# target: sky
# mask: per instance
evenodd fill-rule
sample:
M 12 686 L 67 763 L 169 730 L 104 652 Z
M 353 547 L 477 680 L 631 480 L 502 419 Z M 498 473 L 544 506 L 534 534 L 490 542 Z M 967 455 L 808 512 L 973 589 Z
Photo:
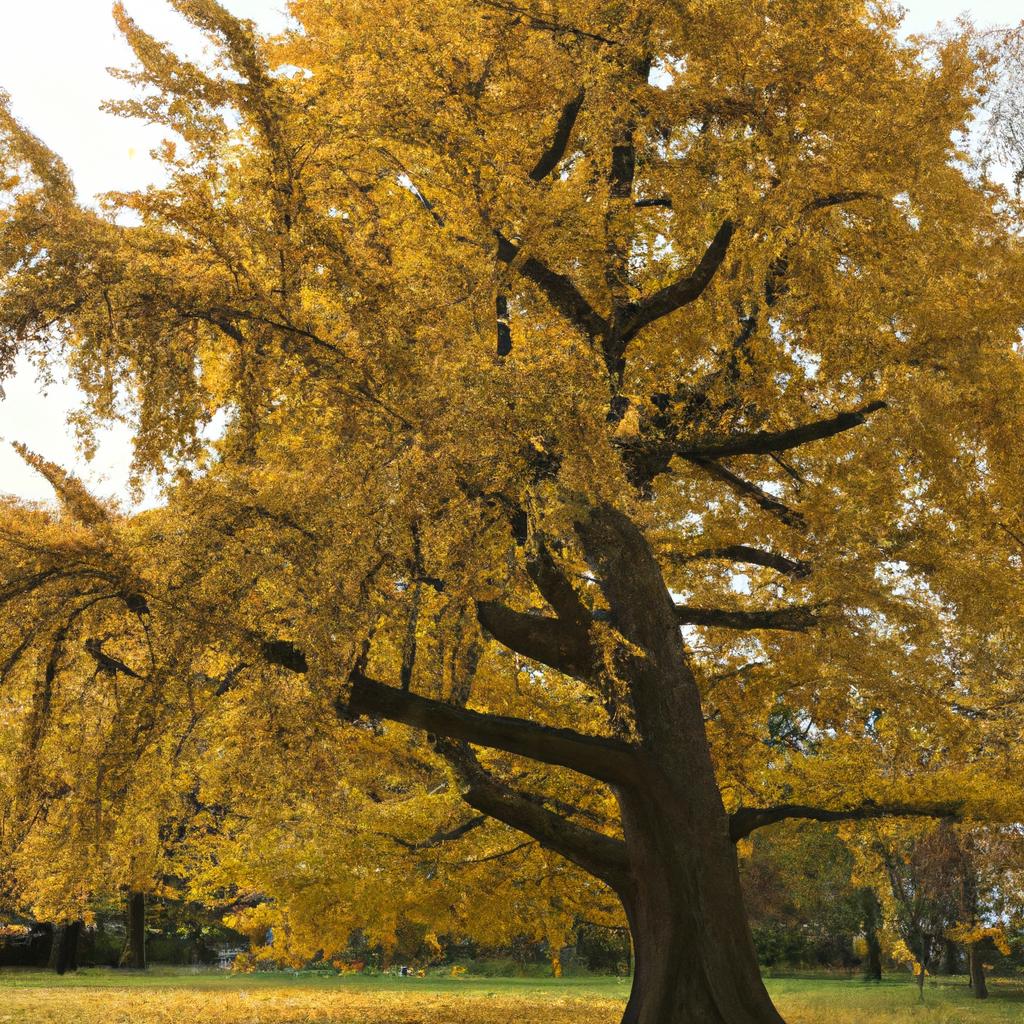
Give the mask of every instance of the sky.
M 127 95 L 125 85 L 107 75 L 106 68 L 129 66 L 130 52 L 117 32 L 111 16 L 111 0 L 0 0 L 0 87 L 10 94 L 15 115 L 69 164 L 83 199 L 104 191 L 139 189 L 155 179 L 158 169 L 148 154 L 161 138 L 159 129 L 115 117 L 98 110 L 103 100 Z M 130 438 L 125 428 L 108 429 L 101 433 L 98 453 L 89 464 L 81 458 L 65 418 L 78 405 L 75 388 L 58 380 L 42 393 L 32 370 L 23 364 L 14 379 L 4 382 L 5 397 L 0 402 L 0 491 L 34 501 L 51 501 L 50 486 L 24 464 L 9 445 L 20 440 L 42 455 L 77 472 L 98 495 L 124 497 L 130 459 Z M 907 32 L 927 32 L 940 21 L 950 21 L 967 12 L 980 24 L 1012 24 L 1024 14 L 1017 0 L 909 0 L 904 25 Z M 204 43 L 162 0 L 124 0 L 127 10 L 151 35 L 197 51 Z M 285 24 L 285 0 L 221 0 L 234 14 L 253 19 L 264 30 L 275 31 Z M 151 490 L 147 503 L 156 499 Z

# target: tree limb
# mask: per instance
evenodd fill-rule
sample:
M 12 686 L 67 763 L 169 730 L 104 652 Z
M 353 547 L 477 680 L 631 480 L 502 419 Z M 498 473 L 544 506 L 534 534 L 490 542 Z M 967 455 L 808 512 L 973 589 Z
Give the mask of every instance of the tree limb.
M 528 574 L 543 597 L 565 623 L 574 625 L 586 631 L 589 627 L 591 618 L 590 614 L 564 572 L 555 560 L 546 544 L 539 542 L 535 551 L 527 555 L 526 562 Z
M 800 531 L 805 531 L 808 525 L 803 515 L 772 496 L 754 484 L 740 477 L 715 460 L 701 457 L 691 457 L 688 461 L 725 483 L 737 494 L 752 501 L 765 511 L 775 516 L 788 526 Z
M 696 300 L 708 286 L 724 260 L 735 229 L 732 221 L 727 219 L 721 225 L 696 267 L 690 274 L 667 286 L 624 311 L 625 315 L 617 331 L 617 342 L 622 347 L 647 325 Z
M 962 803 L 936 804 L 902 804 L 880 805 L 869 799 L 855 807 L 844 809 L 825 809 L 796 804 L 789 804 L 766 808 L 740 808 L 730 816 L 730 835 L 734 842 L 746 837 L 759 828 L 789 819 L 802 819 L 828 822 L 870 819 L 884 817 L 928 817 L 958 820 L 962 813 Z
M 620 741 L 577 733 L 571 730 L 554 728 L 523 719 L 485 714 L 404 692 L 371 679 L 357 670 L 352 673 L 350 694 L 347 704 L 339 707 L 341 713 L 373 716 L 419 728 L 436 735 L 501 750 L 545 763 L 558 765 L 611 784 L 627 782 L 636 776 L 637 756 L 632 747 Z
M 794 632 L 803 632 L 818 623 L 820 617 L 810 608 L 802 606 L 771 610 L 737 611 L 699 608 L 676 604 L 677 619 L 682 624 L 740 630 L 774 630 Z
M 407 850 L 414 852 L 434 848 L 448 842 L 455 841 L 481 826 L 486 822 L 486 815 L 477 815 L 451 829 L 436 832 L 426 839 L 417 842 L 404 839 L 399 836 L 389 833 L 378 833 L 384 837 L 390 839 Z
M 751 564 L 773 569 L 782 574 L 797 579 L 803 579 L 811 576 L 812 566 L 808 561 L 789 558 L 778 553 L 746 545 L 739 544 L 724 546 L 720 548 L 702 550 L 690 555 L 670 553 L 669 557 L 671 561 L 682 562 L 710 559 L 721 559 L 740 563 Z
M 498 0 L 477 0 L 481 5 L 515 15 L 519 18 L 525 18 L 530 26 L 548 31 L 554 34 L 568 34 L 582 39 L 586 39 L 606 45 L 617 45 L 617 41 L 599 34 L 590 32 L 572 25 L 543 18 L 521 6 Z
M 469 747 L 464 744 L 444 743 L 438 745 L 439 751 L 452 766 L 461 784 L 463 799 L 475 809 L 532 837 L 544 847 L 553 851 L 615 888 L 622 886 L 629 866 L 624 842 L 569 821 L 524 797 L 485 771 Z
M 880 194 L 866 191 L 848 190 L 833 193 L 813 199 L 804 206 L 802 212 L 807 213 L 858 200 L 867 199 L 883 199 Z
M 537 258 L 529 256 L 516 264 L 516 269 L 541 290 L 555 308 L 571 323 L 591 338 L 603 338 L 608 334 L 609 325 L 593 308 L 576 287 L 569 277 L 553 271 Z M 519 257 L 520 247 L 504 237 L 500 232 L 496 232 L 498 247 L 497 257 L 501 262 L 511 265 Z
M 481 626 L 500 643 L 521 655 L 579 679 L 588 679 L 593 673 L 595 662 L 586 631 L 581 631 L 555 617 L 516 611 L 498 602 L 477 602 L 477 617 Z
M 533 181 L 540 182 L 555 170 L 565 155 L 574 125 L 585 98 L 585 90 L 581 87 L 577 94 L 565 104 L 561 112 L 551 143 L 540 157 L 533 169 L 529 172 L 529 176 Z
M 674 448 L 674 455 L 688 459 L 721 459 L 739 455 L 770 454 L 799 447 L 811 442 L 833 436 L 863 424 L 871 413 L 887 407 L 887 402 L 878 400 L 867 404 L 859 409 L 838 414 L 836 416 L 780 431 L 761 431 L 732 437 L 717 443 Z

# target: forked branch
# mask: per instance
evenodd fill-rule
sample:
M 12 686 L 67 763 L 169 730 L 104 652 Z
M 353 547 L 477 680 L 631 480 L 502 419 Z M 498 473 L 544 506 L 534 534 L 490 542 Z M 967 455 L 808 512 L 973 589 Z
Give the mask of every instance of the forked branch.
M 463 799 L 473 808 L 530 836 L 546 848 L 554 851 L 614 888 L 621 887 L 628 871 L 628 860 L 625 845 L 623 841 L 569 821 L 520 794 L 485 771 L 469 747 L 463 743 L 438 743 L 438 750 L 453 768 L 462 788 Z

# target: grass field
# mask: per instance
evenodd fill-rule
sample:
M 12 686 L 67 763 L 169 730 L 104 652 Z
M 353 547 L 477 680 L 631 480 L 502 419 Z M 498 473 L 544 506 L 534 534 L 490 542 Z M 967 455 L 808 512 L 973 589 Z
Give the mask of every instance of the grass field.
M 157 968 L 138 976 L 98 968 L 62 978 L 38 972 L 0 970 L 0 1024 L 301 1024 L 508 1024 L 616 1024 L 628 993 L 628 983 L 615 979 L 524 979 L 353 977 L 277 974 L 237 976 L 219 972 L 192 972 Z M 910 979 L 895 979 L 871 986 L 861 981 L 815 978 L 772 978 L 766 982 L 788 1024 L 1007 1024 L 1024 1020 L 1024 985 L 994 982 L 988 1002 L 974 1001 L 962 980 L 929 982 L 922 1007 Z

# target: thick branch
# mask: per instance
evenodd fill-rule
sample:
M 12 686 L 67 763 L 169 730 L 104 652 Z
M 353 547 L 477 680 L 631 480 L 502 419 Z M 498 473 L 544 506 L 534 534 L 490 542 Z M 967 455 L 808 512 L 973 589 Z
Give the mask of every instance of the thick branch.
M 618 331 L 618 343 L 623 346 L 647 325 L 696 300 L 708 286 L 724 259 L 734 232 L 734 224 L 729 220 L 725 220 L 719 229 L 696 267 L 690 274 L 667 286 L 627 310 L 627 314 Z
M 519 612 L 497 602 L 477 602 L 477 617 L 480 624 L 500 643 L 521 655 L 579 679 L 587 679 L 593 674 L 594 657 L 586 634 L 555 617 Z
M 571 323 L 592 338 L 601 338 L 608 334 L 609 327 L 606 321 L 596 312 L 579 291 L 569 277 L 553 271 L 542 262 L 533 256 L 524 258 L 515 268 L 542 291 L 554 307 Z M 515 261 L 521 248 L 496 232 L 498 243 L 498 259 L 510 265 Z
M 871 413 L 887 407 L 885 401 L 874 401 L 859 409 L 842 413 L 830 418 L 779 431 L 761 431 L 729 438 L 718 443 L 675 448 L 674 454 L 687 459 L 718 459 L 741 455 L 770 454 L 799 447 L 811 442 L 833 436 L 863 424 Z
M 818 615 L 810 608 L 803 606 L 772 610 L 736 611 L 699 608 L 683 605 L 675 605 L 679 624 L 703 626 L 739 630 L 774 630 L 794 632 L 802 632 L 815 625 L 819 620 Z
M 534 181 L 541 181 L 554 171 L 565 155 L 574 125 L 585 98 L 585 91 L 582 87 L 574 98 L 566 103 L 559 118 L 552 141 L 528 175 Z
M 352 676 L 351 693 L 345 711 L 350 714 L 374 716 L 423 729 L 436 735 L 501 750 L 545 763 L 558 765 L 609 783 L 623 783 L 636 775 L 636 755 L 631 747 L 618 741 L 546 726 L 523 719 L 485 714 L 404 692 L 371 679 L 356 671 Z
M 539 591 L 558 616 L 567 624 L 573 624 L 585 632 L 589 627 L 591 616 L 566 575 L 555 560 L 546 544 L 540 541 L 535 551 L 528 555 L 526 561 L 528 573 Z
M 744 838 L 759 828 L 789 819 L 802 819 L 827 822 L 870 819 L 884 817 L 928 817 L 946 819 L 960 819 L 962 807 L 960 803 L 914 805 L 902 804 L 881 805 L 869 800 L 853 808 L 832 810 L 796 804 L 781 805 L 769 808 L 740 808 L 730 816 L 730 834 L 733 841 Z
M 458 744 L 440 744 L 439 750 L 454 769 L 462 786 L 463 799 L 475 809 L 529 835 L 546 848 L 554 851 L 614 888 L 621 886 L 629 868 L 625 845 L 622 841 L 571 822 L 524 797 L 506 784 L 497 780 L 484 770 L 468 747 Z
M 721 559 L 740 563 L 751 564 L 773 569 L 782 574 L 797 579 L 807 578 L 812 572 L 812 564 L 804 560 L 792 559 L 778 553 L 746 545 L 738 544 L 712 549 L 705 549 L 691 555 L 675 554 L 669 556 L 675 561 L 680 562 L 709 559 Z

